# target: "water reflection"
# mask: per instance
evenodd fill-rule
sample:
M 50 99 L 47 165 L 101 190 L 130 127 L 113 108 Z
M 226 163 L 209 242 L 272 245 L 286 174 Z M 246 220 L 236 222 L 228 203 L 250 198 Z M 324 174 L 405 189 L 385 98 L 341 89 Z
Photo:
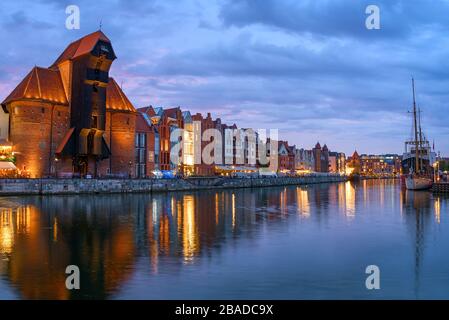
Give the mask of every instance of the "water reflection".
M 148 195 L 104 196 L 10 197 L 0 199 L 0 275 L 8 285 L 7 289 L 0 287 L 0 298 L 3 290 L 15 290 L 21 298 L 32 299 L 38 298 L 57 299 L 111 298 L 143 267 L 139 262 L 145 256 L 147 262 L 143 271 L 157 278 L 160 274 L 175 274 L 187 266 L 200 264 L 206 257 L 217 254 L 231 243 L 262 238 L 273 229 L 296 224 L 331 225 L 341 220 L 351 221 L 351 225 L 363 224 L 357 219 L 377 210 L 377 215 L 382 215 L 383 208 L 390 208 L 395 215 L 404 217 L 408 232 L 412 235 L 415 249 L 415 278 L 419 280 L 419 273 L 425 240 L 426 226 L 434 222 L 439 224 L 443 218 L 441 214 L 447 207 L 447 199 L 433 196 L 429 193 L 408 193 L 400 188 L 394 181 L 382 180 L 311 186 L 210 191 Z M 65 286 L 65 267 L 71 264 L 79 265 L 81 273 L 81 291 L 66 291 Z

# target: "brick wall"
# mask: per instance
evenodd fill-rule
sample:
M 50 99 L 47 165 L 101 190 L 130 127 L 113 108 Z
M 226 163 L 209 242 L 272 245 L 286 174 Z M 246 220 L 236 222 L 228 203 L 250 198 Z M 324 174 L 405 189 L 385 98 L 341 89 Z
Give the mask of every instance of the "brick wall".
M 70 114 L 68 106 L 29 101 L 19 101 L 11 103 L 9 107 L 10 113 L 10 140 L 13 144 L 13 150 L 16 156 L 16 165 L 19 170 L 24 170 L 29 171 L 31 177 L 40 177 L 53 174 L 55 173 L 55 158 L 54 153 L 69 128 L 69 122 Z M 50 124 L 53 117 L 53 125 Z

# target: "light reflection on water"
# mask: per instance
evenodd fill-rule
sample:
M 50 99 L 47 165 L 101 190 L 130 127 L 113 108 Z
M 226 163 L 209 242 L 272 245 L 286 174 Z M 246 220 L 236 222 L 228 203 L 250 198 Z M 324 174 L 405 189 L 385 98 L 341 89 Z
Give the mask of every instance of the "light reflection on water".
M 446 219 L 449 199 L 424 192 L 406 192 L 393 180 L 376 181 L 308 186 L 208 191 L 146 195 L 24 197 L 0 197 L 0 298 L 51 299 L 72 299 L 89 298 L 110 299 L 133 298 L 145 299 L 246 298 L 286 299 L 353 298 L 449 298 L 449 228 Z M 365 266 L 376 263 L 381 269 L 381 291 L 365 290 Z M 81 268 L 81 291 L 65 290 L 65 267 L 73 263 Z

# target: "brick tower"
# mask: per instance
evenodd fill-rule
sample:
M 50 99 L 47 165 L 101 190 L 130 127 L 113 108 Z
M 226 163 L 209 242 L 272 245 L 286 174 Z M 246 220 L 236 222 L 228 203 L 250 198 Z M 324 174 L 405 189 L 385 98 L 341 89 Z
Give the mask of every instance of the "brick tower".
M 86 36 L 70 44 L 49 68 L 35 67 L 2 103 L 3 111 L 9 114 L 9 137 L 16 155 L 18 169 L 28 171 L 32 177 L 53 176 L 61 172 L 96 175 L 109 173 L 125 175 L 131 175 L 130 167 L 132 167 L 136 111 L 114 79 L 109 77 L 109 70 L 116 57 L 110 41 L 100 30 Z

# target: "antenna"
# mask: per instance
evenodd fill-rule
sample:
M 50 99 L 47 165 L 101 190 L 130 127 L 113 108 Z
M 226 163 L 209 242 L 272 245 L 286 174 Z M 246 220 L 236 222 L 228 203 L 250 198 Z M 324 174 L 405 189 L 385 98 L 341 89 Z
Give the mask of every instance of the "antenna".
M 102 28 L 102 19 L 100 19 L 99 29 L 101 32 Z

